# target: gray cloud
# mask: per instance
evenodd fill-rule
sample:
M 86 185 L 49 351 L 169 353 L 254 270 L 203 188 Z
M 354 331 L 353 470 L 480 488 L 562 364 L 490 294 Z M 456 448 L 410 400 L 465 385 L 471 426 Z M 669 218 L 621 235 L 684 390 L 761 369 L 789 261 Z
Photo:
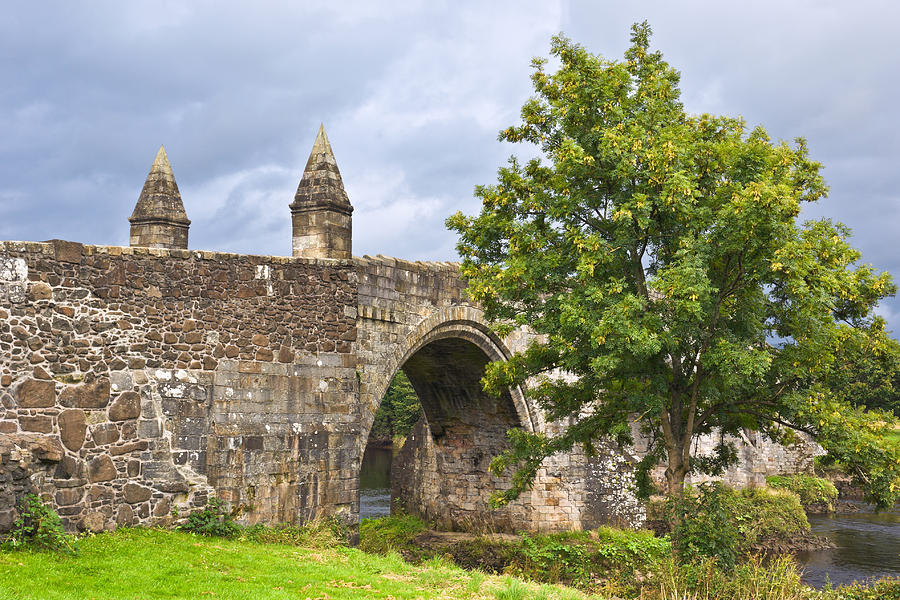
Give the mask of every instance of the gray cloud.
M 900 274 L 900 255 L 892 248 L 900 225 L 900 110 L 895 105 L 900 49 L 891 42 L 900 11 L 889 2 L 765 1 L 750 5 L 698 0 L 683 2 L 404 2 L 385 4 L 361 1 L 347 3 L 193 2 L 22 3 L 4 10 L 0 31 L 0 239 L 68 238 L 90 243 L 127 243 L 129 216 L 159 143 L 165 144 L 191 220 L 191 247 L 283 255 L 291 251 L 288 209 L 319 122 L 324 120 L 354 207 L 354 253 L 383 253 L 413 259 L 454 259 L 455 237 L 443 228 L 443 219 L 457 210 L 476 212 L 473 186 L 492 182 L 508 154 L 531 152 L 496 142 L 497 131 L 516 121 L 519 108 L 530 93 L 530 57 L 547 54 L 550 35 L 562 31 L 596 53 L 618 59 L 627 45 L 629 24 L 648 18 L 655 31 L 654 44 L 682 74 L 683 97 L 689 111 L 744 115 L 750 125 L 763 124 L 774 138 L 808 137 L 812 155 L 823 162 L 832 195 L 806 215 L 832 217 L 851 226 L 866 261 Z M 896 330 L 900 303 L 893 299 L 880 308 Z

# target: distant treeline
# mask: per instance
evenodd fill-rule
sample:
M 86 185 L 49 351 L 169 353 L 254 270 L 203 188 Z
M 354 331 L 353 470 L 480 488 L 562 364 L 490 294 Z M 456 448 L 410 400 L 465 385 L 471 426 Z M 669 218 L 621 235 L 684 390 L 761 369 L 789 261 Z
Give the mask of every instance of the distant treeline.
M 418 398 L 407 377 L 402 371 L 398 371 L 392 381 L 376 414 L 375 419 L 370 435 L 369 440 L 389 441 L 396 437 L 406 437 L 422 414 L 422 408 Z

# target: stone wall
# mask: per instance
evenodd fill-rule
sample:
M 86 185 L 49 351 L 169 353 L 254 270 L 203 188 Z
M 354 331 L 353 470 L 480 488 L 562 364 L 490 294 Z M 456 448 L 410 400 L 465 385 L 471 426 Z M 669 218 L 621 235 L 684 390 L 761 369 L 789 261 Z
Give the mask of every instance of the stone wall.
M 344 514 L 351 520 L 358 504 L 358 432 L 356 363 L 351 350 L 355 338 L 356 274 L 350 262 L 231 255 L 218 253 L 95 246 L 58 241 L 47 243 L 0 242 L 0 421 L 2 469 L 0 475 L 17 483 L 4 486 L 4 495 L 15 494 L 29 486 L 52 502 L 68 525 L 104 529 L 120 524 L 169 522 L 173 506 L 182 510 L 204 505 L 208 495 L 216 493 L 242 511 L 245 521 L 302 521 L 324 512 Z M 0 511 L 9 510 L 9 498 L 3 496 Z
M 687 476 L 685 482 L 693 485 L 710 481 L 721 481 L 735 488 L 766 486 L 766 476 L 799 473 L 812 473 L 815 456 L 824 454 L 824 450 L 806 434 L 796 433 L 792 444 L 779 444 L 762 433 L 748 430 L 737 436 L 725 435 L 724 441 L 733 445 L 737 453 L 737 462 L 726 469 L 721 475 L 715 476 L 695 473 Z M 724 439 L 720 433 L 711 433 L 698 437 L 692 442 L 692 455 L 712 456 L 717 445 Z M 651 477 L 660 489 L 665 488 L 665 465 L 661 464 L 652 471 Z M 635 455 L 644 456 L 646 452 L 647 442 L 635 429 Z
M 492 476 L 487 470 L 493 455 L 486 452 L 477 453 L 459 437 L 435 439 L 426 421 L 422 419 L 418 422 L 391 466 L 391 496 L 396 499 L 391 508 L 419 515 L 445 529 L 467 529 L 514 532 L 525 529 L 545 532 L 588 529 L 604 525 L 639 528 L 646 518 L 644 509 L 633 494 L 633 458 L 612 445 L 599 444 L 596 456 L 588 457 L 580 449 L 548 458 L 538 471 L 532 488 L 503 510 L 489 510 L 487 499 L 493 491 L 508 489 L 509 479 Z
M 480 387 L 484 365 L 524 346 L 534 335 L 520 330 L 501 340 L 485 323 L 481 310 L 467 301 L 457 266 L 451 263 L 413 263 L 380 256 L 347 260 L 252 256 L 182 250 L 89 246 L 57 240 L 44 243 L 0 242 L 0 530 L 11 522 L 14 499 L 32 490 L 53 504 L 68 526 L 98 530 L 126 524 L 167 524 L 175 508 L 183 515 L 215 495 L 229 503 L 243 522 L 302 522 L 321 515 L 338 515 L 351 524 L 358 523 L 360 463 L 375 413 L 394 373 L 403 368 L 423 403 L 426 418 L 411 437 L 397 466 L 396 495 L 406 507 L 452 528 L 479 527 L 497 530 L 586 528 L 605 523 L 638 525 L 643 517 L 631 491 L 632 456 L 627 451 L 603 444 L 592 458 L 577 450 L 545 461 L 531 490 L 500 512 L 488 509 L 488 495 L 508 487 L 510 479 L 489 473 L 490 459 L 506 448 L 505 432 L 512 427 L 552 433 L 562 424 L 548 423 L 519 389 L 492 399 Z M 788 451 L 746 457 L 750 469 L 786 470 L 795 457 Z

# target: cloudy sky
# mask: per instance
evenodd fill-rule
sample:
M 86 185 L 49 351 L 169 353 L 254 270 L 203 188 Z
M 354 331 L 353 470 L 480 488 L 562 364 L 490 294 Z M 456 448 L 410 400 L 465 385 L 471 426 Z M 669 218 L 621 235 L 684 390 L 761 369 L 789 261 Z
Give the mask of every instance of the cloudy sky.
M 325 2 L 117 1 L 109 2 L 24 2 L 7 5 L 0 15 L 0 239 L 37 240 L 60 238 L 99 244 L 128 244 L 128 218 L 159 145 L 165 145 L 191 221 L 191 247 L 259 254 L 290 255 L 290 204 L 320 121 L 324 122 L 354 208 L 354 252 L 427 260 L 455 259 L 455 238 L 442 223 L 454 211 L 477 212 L 472 187 L 495 181 L 496 170 L 510 154 L 528 152 L 496 141 L 497 131 L 517 121 L 519 108 L 530 94 L 530 58 L 548 54 L 550 36 L 561 31 L 597 54 L 619 59 L 627 46 L 630 23 L 648 19 L 655 32 L 653 43 L 682 74 L 683 99 L 689 111 L 744 116 L 750 125 L 763 124 L 774 138 L 808 137 L 812 155 L 824 164 L 831 197 L 805 214 L 831 217 L 849 225 L 865 260 L 900 277 L 900 102 L 900 45 L 896 41 L 900 5 L 891 1 L 840 0 L 595 2 L 337 1 Z M 880 307 L 896 334 L 900 327 L 900 302 L 892 299 Z

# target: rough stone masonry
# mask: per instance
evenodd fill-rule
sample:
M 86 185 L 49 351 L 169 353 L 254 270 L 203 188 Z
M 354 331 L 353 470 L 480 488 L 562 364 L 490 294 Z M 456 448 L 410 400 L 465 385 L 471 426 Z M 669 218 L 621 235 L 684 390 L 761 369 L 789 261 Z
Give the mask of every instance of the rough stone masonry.
M 175 510 L 182 515 L 214 496 L 226 501 L 242 522 L 297 523 L 332 514 L 355 526 L 359 519 L 359 472 L 362 455 L 377 407 L 396 371 L 404 369 L 422 402 L 425 414 L 394 465 L 393 491 L 405 508 L 451 527 L 548 530 L 589 527 L 608 522 L 636 524 L 644 517 L 630 492 L 632 457 L 614 447 L 592 460 L 577 452 L 547 460 L 532 491 L 501 511 L 488 510 L 487 494 L 508 484 L 486 470 L 492 456 L 504 448 L 506 429 L 553 430 L 519 389 L 492 399 L 478 384 L 486 362 L 503 358 L 527 341 L 527 331 L 500 340 L 485 323 L 480 309 L 468 301 L 455 263 L 412 263 L 382 256 L 354 258 L 351 253 L 351 208 L 326 133 L 320 129 L 292 205 L 293 257 L 249 256 L 187 249 L 189 222 L 165 151 L 160 148 L 131 218 L 131 247 L 91 246 L 66 241 L 0 242 L 0 531 L 8 530 L 15 518 L 17 501 L 27 492 L 38 493 L 57 510 L 68 527 L 96 531 L 134 524 L 170 524 Z

